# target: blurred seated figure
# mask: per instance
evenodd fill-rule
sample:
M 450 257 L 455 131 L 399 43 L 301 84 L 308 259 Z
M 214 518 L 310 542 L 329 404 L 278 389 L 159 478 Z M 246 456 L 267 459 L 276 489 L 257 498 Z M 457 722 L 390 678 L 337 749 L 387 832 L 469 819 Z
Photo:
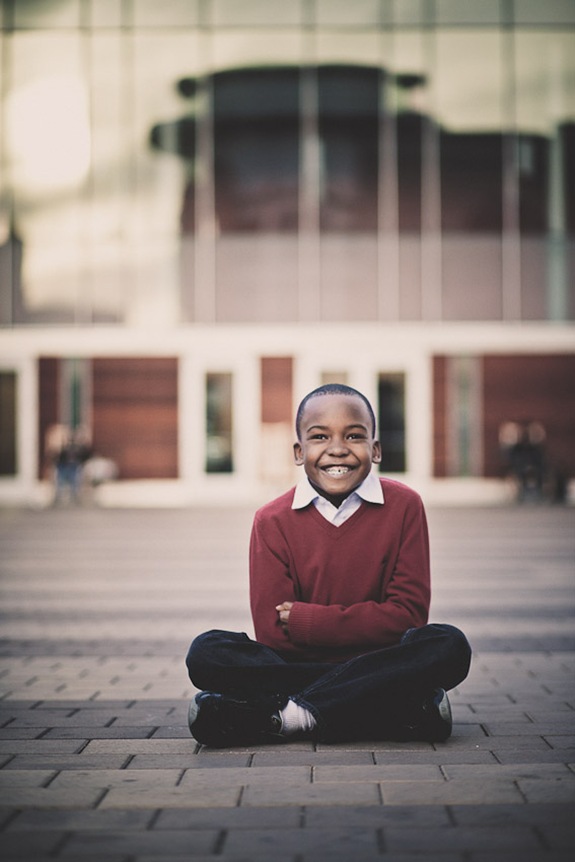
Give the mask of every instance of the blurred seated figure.
M 545 465 L 544 444 L 546 435 L 543 426 L 538 422 L 531 422 L 519 429 L 517 440 L 509 448 L 509 468 L 517 486 L 517 499 L 519 503 L 528 500 L 538 501 L 542 499 L 545 474 Z

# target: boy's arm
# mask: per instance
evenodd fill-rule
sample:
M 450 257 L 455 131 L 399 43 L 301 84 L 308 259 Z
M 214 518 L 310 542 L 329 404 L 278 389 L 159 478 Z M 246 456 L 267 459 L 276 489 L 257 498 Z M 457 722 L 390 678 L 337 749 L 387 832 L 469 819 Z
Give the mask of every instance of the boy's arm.
M 373 601 L 358 602 L 349 606 L 305 603 L 296 600 L 290 608 L 284 608 L 283 622 L 292 643 L 300 647 L 312 647 L 342 649 L 355 647 L 371 649 L 396 644 L 407 629 L 425 625 L 428 619 L 430 592 L 429 542 L 425 514 L 421 500 L 407 506 L 401 529 L 398 550 L 392 575 L 385 589 L 385 597 L 381 602 Z M 294 600 L 287 594 L 277 605 Z M 283 612 L 275 610 L 279 617 Z
M 290 557 L 287 543 L 279 527 L 268 518 L 263 525 L 260 516 L 256 515 L 251 534 L 249 555 L 250 571 L 250 604 L 255 633 L 257 640 L 281 652 L 295 653 L 303 651 L 291 642 L 286 628 L 280 621 L 276 606 L 285 601 L 295 602 L 297 598 L 295 585 L 290 573 Z

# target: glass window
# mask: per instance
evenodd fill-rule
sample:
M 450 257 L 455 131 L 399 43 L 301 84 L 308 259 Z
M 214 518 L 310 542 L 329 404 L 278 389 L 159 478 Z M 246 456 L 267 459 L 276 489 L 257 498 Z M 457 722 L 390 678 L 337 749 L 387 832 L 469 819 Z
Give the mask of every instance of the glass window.
M 160 3 L 155 0 L 133 0 L 133 24 L 137 27 L 158 27 L 191 26 L 198 24 L 198 6 L 199 0 L 164 0 Z
M 405 0 L 394 4 L 375 0 L 209 0 L 129 0 L 37 0 L 3 4 L 2 68 L 5 72 L 0 175 L 0 268 L 6 285 L 0 306 L 2 323 L 173 325 L 178 319 L 215 322 L 405 319 L 568 319 L 573 313 L 568 289 L 575 279 L 569 241 L 574 232 L 575 104 L 572 2 Z M 499 14 L 512 9 L 522 28 L 499 27 Z
M 504 264 L 502 234 L 517 212 L 504 210 L 504 179 L 507 170 L 503 132 L 505 93 L 503 58 L 504 46 L 501 33 L 493 31 L 438 31 L 434 69 L 434 88 L 437 116 L 440 123 L 440 195 L 442 238 L 441 255 L 443 291 L 442 312 L 444 319 L 500 319 L 502 315 L 502 271 Z
M 380 77 L 378 69 L 349 66 L 321 66 L 317 73 L 318 128 L 321 154 L 320 226 L 323 231 L 350 231 L 375 230 L 377 226 L 378 180 L 378 148 Z
M 503 79 L 501 59 L 502 47 L 500 34 L 492 33 L 442 33 L 438 35 L 435 74 L 435 87 L 438 119 L 442 122 L 441 141 L 441 191 L 442 225 L 444 231 L 499 233 L 502 227 L 502 199 L 503 155 L 502 136 Z M 457 77 L 453 75 L 454 67 L 458 69 Z
M 260 31 L 246 41 L 246 34 L 217 34 L 215 48 L 220 51 L 226 44 L 233 48 L 240 67 L 217 72 L 212 80 L 215 229 L 213 252 L 215 259 L 215 320 L 222 321 L 276 320 L 281 321 L 297 319 L 299 266 L 297 233 L 300 215 L 300 73 L 291 35 L 286 41 L 281 33 L 270 33 L 264 38 Z M 246 44 L 257 60 L 246 68 Z M 203 247 L 208 253 L 209 233 Z
M 223 233 L 238 232 L 274 232 L 296 231 L 298 223 L 299 134 L 299 70 L 295 68 L 273 68 L 237 70 L 215 74 L 213 84 L 214 154 L 215 177 L 215 203 L 219 231 Z
M 318 195 L 321 260 L 321 316 L 322 320 L 374 319 L 377 315 L 377 242 L 379 163 L 379 106 L 381 78 L 378 68 L 344 65 L 325 65 L 317 69 L 317 132 L 320 158 Z
M 122 23 L 122 8 L 123 4 L 122 0 L 90 0 L 89 17 L 90 23 L 92 27 L 120 27 Z
M 378 388 L 378 434 L 382 451 L 382 461 L 379 467 L 380 472 L 386 473 L 405 472 L 406 468 L 405 398 L 405 375 L 400 373 L 383 373 L 379 375 Z
M 426 22 L 426 12 L 427 12 L 425 0 L 400 0 L 402 1 L 393 3 L 393 16 L 395 25 L 418 25 L 420 26 Z
M 572 84 L 575 73 L 575 55 L 573 51 L 573 32 L 558 31 L 520 30 L 515 33 L 514 41 L 515 51 L 515 75 L 517 87 L 516 102 L 517 126 L 524 132 L 537 133 L 549 135 L 554 133 L 558 123 L 575 120 L 575 89 Z
M 19 322 L 23 319 L 22 303 L 23 299 L 22 286 L 22 241 L 16 230 L 13 214 L 7 207 L 4 213 L 0 212 L 0 325 L 8 325 Z
M 435 0 L 435 20 L 437 24 L 499 24 L 501 19 L 501 0 L 483 0 L 479 3 L 475 0 Z
M 516 154 L 519 215 L 522 238 L 520 263 L 522 274 L 522 316 L 530 320 L 535 317 L 562 320 L 573 318 L 569 295 L 575 277 L 568 242 L 575 232 L 575 214 L 574 197 L 571 192 L 575 167 L 575 94 L 572 82 L 575 77 L 575 57 L 572 32 L 544 31 L 517 31 L 515 36 L 514 69 L 517 93 L 516 100 L 517 122 L 520 133 Z
M 99 31 L 85 44 L 77 34 L 16 33 L 13 38 L 11 88 L 6 104 L 7 154 L 15 206 L 9 222 L 22 245 L 21 295 L 14 296 L 15 319 L 26 322 L 118 322 L 128 315 L 131 322 L 173 322 L 178 316 L 180 217 L 185 191 L 185 163 L 170 154 L 160 155 L 150 146 L 151 130 L 163 116 L 182 111 L 183 104 L 176 86 L 178 80 L 197 72 L 196 31 L 188 30 L 184 33 L 136 35 L 128 44 L 126 34 Z
M 12 371 L 0 371 L 0 476 L 9 477 L 17 474 L 16 419 L 17 391 L 17 384 L 16 373 Z
M 125 103 L 126 83 L 122 37 L 116 32 L 96 32 L 90 41 L 89 55 L 91 70 L 91 161 L 90 186 L 84 205 L 85 259 L 88 264 L 86 276 L 86 293 L 91 304 L 92 321 L 97 322 L 121 322 L 125 317 L 128 304 L 131 260 L 126 259 L 126 246 L 130 222 L 130 179 L 132 175 L 131 156 L 127 144 Z
M 432 105 L 426 41 L 422 30 L 396 30 L 387 46 L 384 64 L 392 73 L 387 90 L 387 151 L 391 146 L 392 152 L 387 158 L 389 168 L 396 173 L 389 186 L 389 178 L 383 178 L 381 207 L 390 211 L 386 215 L 391 231 L 397 231 L 397 247 L 392 261 L 397 271 L 396 305 L 400 319 L 415 320 L 421 319 L 424 305 L 423 272 L 432 273 L 431 268 L 422 267 L 422 242 L 421 238 L 424 177 L 424 144 L 429 128 L 429 118 L 432 114 Z M 394 203 L 397 211 L 395 217 L 391 209 Z M 389 204 L 385 197 L 391 193 Z M 382 264 L 385 272 L 386 261 Z
M 284 29 L 261 29 L 255 30 L 233 29 L 224 29 L 212 31 L 209 35 L 210 71 L 256 66 L 272 66 L 286 64 L 296 65 L 302 62 L 302 32 L 294 28 Z
M 205 468 L 207 473 L 229 473 L 233 471 L 233 438 L 232 415 L 232 373 L 207 373 L 206 378 L 206 463 Z
M 296 25 L 302 23 L 302 0 L 291 0 L 287 2 L 283 0 L 212 0 L 212 23 L 216 26 L 251 26 L 274 25 L 278 26 L 287 25 Z
M 304 130 L 304 152 L 308 153 L 308 175 L 303 181 L 306 214 L 305 237 L 310 247 L 308 283 L 303 289 L 307 296 L 312 296 L 317 280 L 312 273 L 314 242 L 319 255 L 319 317 L 326 321 L 371 320 L 378 316 L 378 194 L 381 181 L 379 163 L 380 102 L 382 98 L 381 43 L 377 30 L 356 29 L 349 24 L 340 30 L 319 29 L 314 44 L 318 70 L 306 74 L 307 102 L 302 97 L 302 112 L 306 103 L 317 109 L 317 116 L 307 120 Z M 357 7 L 350 8 L 356 24 L 369 12 L 369 3 Z M 348 17 L 340 5 L 341 21 Z M 327 20 L 327 5 L 323 10 Z
M 398 212 L 399 228 L 401 232 L 419 232 L 421 224 L 422 172 L 422 141 L 424 121 L 431 111 L 430 86 L 423 33 L 401 30 L 396 33 L 389 47 L 389 60 L 384 57 L 384 65 L 390 68 L 395 77 L 390 87 L 391 102 L 397 111 L 397 152 Z
M 14 27 L 23 29 L 32 28 L 40 29 L 45 28 L 58 28 L 77 27 L 80 23 L 80 16 L 81 0 L 39 0 L 24 2 L 12 1 Z
M 20 282 L 14 286 L 22 291 L 13 301 L 21 322 L 71 322 L 78 319 L 89 320 L 85 288 L 85 212 L 83 196 L 90 168 L 89 96 L 82 70 L 82 51 L 79 37 L 72 33 L 18 32 L 11 37 L 11 86 L 5 102 L 6 163 L 5 180 L 14 202 L 10 226 L 22 245 L 23 265 Z
M 504 119 L 508 125 L 511 119 L 505 112 L 504 93 L 504 52 L 506 47 L 501 31 L 484 29 L 470 30 L 466 28 L 453 30 L 442 29 L 437 31 L 435 39 L 435 57 L 431 83 L 433 88 L 436 116 L 442 127 L 458 133 L 501 131 Z
M 356 0 L 352 3 L 347 0 L 315 0 L 315 12 L 316 22 L 320 25 L 332 25 L 337 26 L 352 25 L 376 25 L 380 23 L 382 14 L 387 16 L 389 4 L 383 4 L 378 0 Z
M 571 0 L 548 0 L 544 4 L 538 0 L 514 0 L 514 13 L 515 23 L 519 25 L 525 24 L 530 25 L 537 24 L 541 25 L 558 24 L 575 24 L 575 6 Z
M 477 357 L 463 356 L 447 358 L 447 454 L 448 474 L 454 476 L 467 476 L 480 475 L 482 470 L 481 427 L 480 413 L 482 392 L 481 383 L 481 362 Z
M 201 59 L 201 48 L 198 31 L 183 28 L 178 33 L 140 32 L 134 36 L 132 61 L 134 78 L 126 80 L 127 91 L 124 95 L 124 107 L 129 106 L 128 138 L 123 152 L 117 155 L 122 158 L 130 189 L 128 204 L 126 230 L 132 266 L 132 293 L 129 309 L 136 323 L 173 323 L 179 316 L 180 292 L 193 290 L 193 273 L 189 284 L 180 282 L 179 264 L 182 260 L 182 280 L 189 275 L 183 264 L 184 255 L 189 252 L 182 239 L 186 226 L 188 183 L 194 169 L 193 128 L 196 103 L 185 104 L 179 82 L 198 75 Z M 157 140 L 158 128 L 163 136 L 160 147 Z
M 433 410 L 434 472 L 435 477 L 458 476 L 476 476 L 483 474 L 483 426 L 481 411 L 484 390 L 482 376 L 482 359 L 472 356 L 434 356 L 433 361 L 434 406 Z
M 75 358 L 61 359 L 60 380 L 61 387 L 59 400 L 60 410 L 60 421 L 71 429 L 90 426 L 91 380 L 91 365 L 89 360 Z
M 349 28 L 339 30 L 323 28 L 318 30 L 314 37 L 313 48 L 313 59 L 317 60 L 318 64 L 334 65 L 339 64 L 351 64 L 355 66 L 379 65 L 381 58 L 381 31 L 374 28 L 370 30 Z

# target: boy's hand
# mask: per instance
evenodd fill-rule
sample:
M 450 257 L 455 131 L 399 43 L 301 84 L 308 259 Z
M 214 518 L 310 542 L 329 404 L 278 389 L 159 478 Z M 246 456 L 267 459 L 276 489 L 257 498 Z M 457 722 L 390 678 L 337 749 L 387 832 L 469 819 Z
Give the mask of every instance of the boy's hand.
M 293 605 L 293 602 L 286 601 L 276 607 L 276 611 L 278 612 L 280 622 L 285 632 L 287 632 L 289 621 L 290 612 Z

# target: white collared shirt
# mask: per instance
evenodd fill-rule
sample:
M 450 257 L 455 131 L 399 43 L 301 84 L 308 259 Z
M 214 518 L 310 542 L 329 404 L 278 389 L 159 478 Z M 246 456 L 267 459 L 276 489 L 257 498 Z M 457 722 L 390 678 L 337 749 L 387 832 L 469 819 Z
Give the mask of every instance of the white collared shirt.
M 335 526 L 340 526 L 357 511 L 363 501 L 383 505 L 384 501 L 383 489 L 376 474 L 372 471 L 356 490 L 350 494 L 337 508 L 315 490 L 305 473 L 296 486 L 291 509 L 301 509 L 313 503 L 323 517 Z

